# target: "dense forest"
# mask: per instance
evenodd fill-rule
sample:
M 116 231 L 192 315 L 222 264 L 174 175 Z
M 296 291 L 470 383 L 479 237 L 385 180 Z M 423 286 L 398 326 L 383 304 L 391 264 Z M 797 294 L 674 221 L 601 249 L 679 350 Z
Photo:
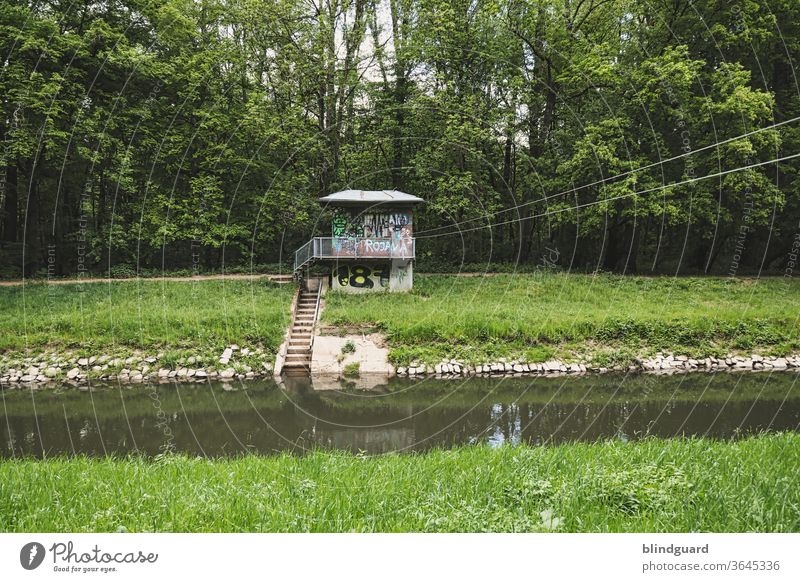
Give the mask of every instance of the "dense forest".
M 2 0 L 0 7 L 0 100 L 1 183 L 0 276 L 93 272 L 118 274 L 145 269 L 214 270 L 288 262 L 295 248 L 330 224 L 315 199 L 341 189 L 399 189 L 426 199 L 415 226 L 420 267 L 435 269 L 495 263 L 592 271 L 736 274 L 789 271 L 800 244 L 799 160 L 772 161 L 797 153 L 800 139 L 800 89 L 794 66 L 800 58 L 800 4 L 795 0 L 63 0 L 30 2 Z

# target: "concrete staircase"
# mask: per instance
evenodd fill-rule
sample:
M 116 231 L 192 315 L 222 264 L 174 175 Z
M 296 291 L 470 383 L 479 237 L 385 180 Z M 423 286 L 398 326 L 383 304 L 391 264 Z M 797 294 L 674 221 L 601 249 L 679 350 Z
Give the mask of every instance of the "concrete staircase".
M 308 286 L 302 282 L 296 306 L 291 330 L 288 341 L 286 355 L 283 367 L 283 373 L 287 375 L 303 375 L 308 376 L 310 373 L 314 327 L 318 316 L 321 285 L 314 287 L 314 281 L 309 281 Z

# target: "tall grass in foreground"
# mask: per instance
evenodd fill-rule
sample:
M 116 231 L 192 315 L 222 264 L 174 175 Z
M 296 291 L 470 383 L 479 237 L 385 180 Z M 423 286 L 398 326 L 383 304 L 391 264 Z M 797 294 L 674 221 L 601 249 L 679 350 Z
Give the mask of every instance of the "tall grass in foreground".
M 144 348 L 220 347 L 232 343 L 248 344 L 259 343 L 272 350 L 277 349 L 289 320 L 289 309 L 293 286 L 281 286 L 265 281 L 220 280 L 175 282 L 142 280 L 133 282 L 93 283 L 70 285 L 50 285 L 38 284 L 14 287 L 0 287 L 0 350 L 48 347 L 67 347 L 87 349 L 108 349 L 115 346 Z
M 556 348 L 579 351 L 596 351 L 596 346 L 613 346 L 634 353 L 638 350 L 667 350 L 700 356 L 722 355 L 733 350 L 760 350 L 783 354 L 800 348 L 800 321 L 798 317 L 800 281 L 779 279 L 681 278 L 537 273 L 480 277 L 416 276 L 414 290 L 408 294 L 352 295 L 328 294 L 323 319 L 332 325 L 371 324 L 386 330 L 392 343 L 396 362 L 415 358 L 431 362 L 444 355 L 461 357 L 468 361 L 507 355 L 523 356 L 534 362 L 554 356 Z
M 229 460 L 174 457 L 164 458 L 13 460 L 0 463 L 0 531 L 397 531 L 665 531 L 800 531 L 800 492 L 797 469 L 800 464 L 800 434 L 778 434 L 730 442 L 703 440 L 647 440 L 635 443 L 610 442 L 549 447 L 472 447 L 414 455 L 399 455 L 369 458 L 338 453 L 316 452 L 307 456 L 247 457 Z

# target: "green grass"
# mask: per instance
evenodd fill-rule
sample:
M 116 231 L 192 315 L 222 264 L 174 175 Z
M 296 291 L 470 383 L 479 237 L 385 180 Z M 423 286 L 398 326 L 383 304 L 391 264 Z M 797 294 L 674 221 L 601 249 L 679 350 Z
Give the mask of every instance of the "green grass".
M 228 460 L 176 457 L 114 459 L 60 458 L 45 460 L 11 460 L 0 463 L 0 530 L 5 531 L 206 531 L 576 531 L 588 532 L 621 531 L 675 532 L 694 531 L 800 531 L 800 494 L 797 471 L 800 460 L 800 434 L 778 434 L 730 442 L 703 440 L 647 440 L 634 443 L 610 442 L 543 447 L 471 447 L 423 454 L 373 457 L 317 452 L 307 456 L 245 457 Z
M 116 347 L 147 349 L 169 348 L 175 353 L 165 355 L 173 359 L 181 357 L 179 349 L 220 348 L 231 343 L 262 346 L 273 352 L 277 350 L 289 320 L 289 308 L 294 287 L 290 285 L 280 286 L 265 280 L 251 281 L 220 281 L 178 282 L 146 281 L 57 285 L 38 284 L 0 288 L 0 350 L 9 351 L 51 348 L 72 348 L 92 354 L 112 350 Z
M 328 293 L 323 318 L 328 324 L 377 326 L 388 334 L 393 362 L 403 365 L 415 359 L 433 364 L 443 357 L 453 357 L 478 364 L 501 357 L 522 358 L 534 362 L 553 358 L 584 359 L 591 355 L 601 366 L 628 362 L 636 356 L 662 350 L 697 356 L 723 355 L 733 351 L 759 351 L 766 355 L 784 354 L 800 349 L 800 329 L 798 325 L 800 281 L 783 279 L 657 278 L 535 273 L 478 277 L 417 275 L 413 292 L 406 294 L 353 295 Z M 0 351 L 8 352 L 27 349 L 70 348 L 93 354 L 115 348 L 163 349 L 167 358 L 177 361 L 189 350 L 207 348 L 214 352 L 229 343 L 258 344 L 273 352 L 277 349 L 289 320 L 288 309 L 293 288 L 264 281 L 224 281 L 174 282 L 144 281 L 63 285 L 34 284 L 23 287 L 0 287 Z
M 719 278 L 651 278 L 626 276 L 536 273 L 479 277 L 417 275 L 412 293 L 369 295 L 327 294 L 323 320 L 332 326 L 371 325 L 386 331 L 392 347 L 391 358 L 400 365 L 415 359 L 433 364 L 446 356 L 477 364 L 501 357 L 517 357 L 539 362 L 554 357 L 569 359 L 591 354 L 605 364 L 624 363 L 639 355 L 662 350 L 700 357 L 758 350 L 764 355 L 785 354 L 800 349 L 799 318 L 800 281 L 777 278 L 759 280 Z

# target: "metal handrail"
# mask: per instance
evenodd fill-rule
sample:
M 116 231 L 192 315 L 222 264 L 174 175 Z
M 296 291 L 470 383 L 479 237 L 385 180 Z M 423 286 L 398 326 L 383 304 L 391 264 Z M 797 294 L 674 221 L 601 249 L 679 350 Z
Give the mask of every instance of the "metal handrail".
M 295 255 L 294 270 L 296 271 L 303 267 L 307 263 L 312 259 L 313 255 L 311 247 L 312 247 L 314 240 L 313 238 L 296 250 Z
M 354 237 L 314 237 L 298 249 L 295 254 L 295 272 L 312 261 L 318 259 L 339 259 L 346 258 L 361 259 L 365 258 L 376 259 L 415 259 L 415 239 L 370 238 Z
M 320 308 L 322 285 L 322 281 L 320 280 L 317 288 L 317 292 L 315 306 L 315 310 L 313 319 L 314 323 L 314 328 L 312 329 L 310 341 L 309 346 L 309 350 L 312 354 L 313 358 L 313 350 L 314 340 L 316 333 L 316 328 L 318 321 Z

